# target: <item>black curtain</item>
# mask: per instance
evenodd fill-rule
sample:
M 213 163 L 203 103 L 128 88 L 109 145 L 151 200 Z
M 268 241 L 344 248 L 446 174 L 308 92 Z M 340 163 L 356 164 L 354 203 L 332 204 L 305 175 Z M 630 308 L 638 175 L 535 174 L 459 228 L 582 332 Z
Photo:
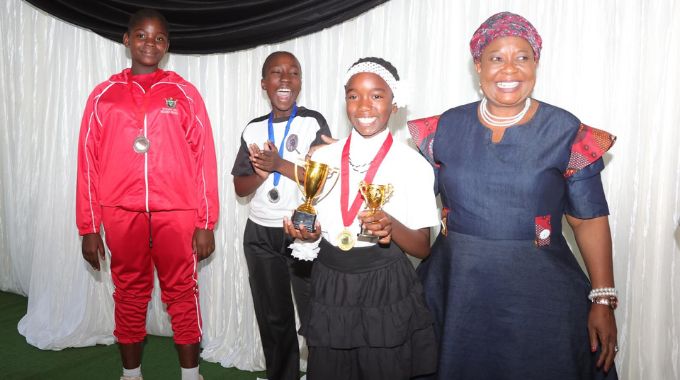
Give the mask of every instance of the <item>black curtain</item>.
M 122 36 L 126 29 L 129 16 L 140 8 L 152 8 L 160 11 L 167 19 L 169 24 L 171 45 L 169 50 L 175 53 L 207 53 L 228 52 L 250 48 L 264 44 L 279 42 L 321 30 L 354 17 L 388 0 L 385 0 L 174 0 L 26 0 L 26 1 L 58 18 L 91 30 L 100 35 L 117 42 L 122 42 Z

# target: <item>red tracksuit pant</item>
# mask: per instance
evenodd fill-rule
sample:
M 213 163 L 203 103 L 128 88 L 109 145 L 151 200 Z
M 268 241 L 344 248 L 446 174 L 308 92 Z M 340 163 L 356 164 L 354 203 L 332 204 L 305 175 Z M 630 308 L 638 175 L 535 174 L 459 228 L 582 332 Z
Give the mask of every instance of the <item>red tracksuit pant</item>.
M 175 344 L 191 344 L 200 342 L 202 334 L 197 277 L 197 257 L 192 251 L 192 239 L 196 214 L 194 210 L 151 212 L 151 221 L 148 213 L 124 210 L 116 207 L 103 207 L 102 217 L 105 230 L 106 241 L 111 253 L 111 270 L 114 287 L 115 321 L 114 335 L 120 343 L 126 344 L 144 341 L 146 334 L 146 315 L 154 284 L 154 266 L 157 273 L 161 289 L 161 299 L 166 304 L 171 320 Z M 151 249 L 149 242 L 150 235 L 153 243 Z

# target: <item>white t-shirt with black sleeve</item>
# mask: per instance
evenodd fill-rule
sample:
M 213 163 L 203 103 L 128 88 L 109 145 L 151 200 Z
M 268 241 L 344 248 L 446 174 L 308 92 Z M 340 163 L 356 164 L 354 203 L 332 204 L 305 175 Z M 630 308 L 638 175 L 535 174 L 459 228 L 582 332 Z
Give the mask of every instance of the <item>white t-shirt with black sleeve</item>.
M 284 217 L 290 218 L 293 212 L 304 200 L 302 194 L 294 181 L 281 174 L 277 187 L 279 198 L 276 203 L 269 200 L 268 193 L 274 186 L 274 176 L 272 172 L 267 179 L 260 185 L 250 200 L 249 219 L 258 224 L 267 227 L 282 227 L 282 221 Z M 310 147 L 324 143 L 320 135 L 331 136 L 328 125 L 324 117 L 319 112 L 302 107 L 298 107 L 297 113 L 291 123 L 290 128 L 283 147 L 282 158 L 293 163 L 303 161 Z M 248 145 L 257 144 L 261 150 L 268 139 L 268 123 L 269 113 L 251 120 L 242 131 L 241 145 L 236 157 L 231 173 L 235 176 L 247 176 L 255 173 L 249 158 Z M 273 120 L 274 144 L 279 148 L 284 135 L 288 117 Z

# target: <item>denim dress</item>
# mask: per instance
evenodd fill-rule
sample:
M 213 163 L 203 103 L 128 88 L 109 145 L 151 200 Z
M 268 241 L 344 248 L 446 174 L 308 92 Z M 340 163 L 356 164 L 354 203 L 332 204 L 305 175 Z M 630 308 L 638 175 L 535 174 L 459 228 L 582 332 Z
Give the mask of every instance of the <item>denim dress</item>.
M 429 142 L 438 174 L 436 188 L 448 213 L 446 218 L 447 234 L 438 236 L 429 257 L 417 269 L 423 283 L 427 303 L 433 314 L 440 347 L 437 379 L 617 379 L 615 368 L 606 374 L 595 368 L 597 353 L 591 354 L 587 326 L 590 303 L 587 297 L 591 286 L 562 235 L 562 218 L 565 213 L 583 220 L 610 214 L 599 175 L 605 164 L 601 157 L 611 146 L 615 138 L 607 133 L 585 125 L 567 111 L 541 102 L 533 118 L 527 123 L 507 128 L 500 143 L 491 142 L 491 131 L 480 123 L 477 116 L 478 102 L 451 109 L 440 116 L 433 138 Z

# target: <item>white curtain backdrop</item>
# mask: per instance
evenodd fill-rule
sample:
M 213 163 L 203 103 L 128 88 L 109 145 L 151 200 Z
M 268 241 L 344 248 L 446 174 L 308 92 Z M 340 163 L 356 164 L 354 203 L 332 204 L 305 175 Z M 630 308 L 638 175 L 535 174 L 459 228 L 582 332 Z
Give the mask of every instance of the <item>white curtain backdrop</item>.
M 233 53 L 199 56 L 169 55 L 164 68 L 176 71 L 196 85 L 204 97 L 213 125 L 218 157 L 221 215 L 216 233 L 217 247 L 213 257 L 200 265 L 201 302 L 204 318 L 204 359 L 249 370 L 264 368 L 240 240 L 247 215 L 247 200 L 235 197 L 230 171 L 239 143 L 241 129 L 250 119 L 268 112 L 268 102 L 259 85 L 261 64 L 268 53 L 282 48 L 295 53 L 303 66 L 303 90 L 298 103 L 324 113 L 336 137 L 348 134 L 340 78 L 348 66 L 360 56 L 380 56 L 392 61 L 410 85 L 409 107 L 394 119 L 391 126 L 397 138 L 408 140 L 404 120 L 438 114 L 449 108 L 478 99 L 477 82 L 467 44 L 475 28 L 492 13 L 509 10 L 526 16 L 542 34 L 544 45 L 534 97 L 571 111 L 586 123 L 619 136 L 607 159 L 603 178 L 611 212 L 616 281 L 622 303 L 617 311 L 620 351 L 616 362 L 622 379 L 680 379 L 680 31 L 680 2 L 673 0 L 393 0 L 354 19 L 315 34 L 276 44 Z M 130 64 L 124 46 L 54 18 L 19 0 L 5 0 L 0 6 L 0 222 L 0 289 L 29 296 L 28 313 L 17 326 L 29 343 L 46 350 L 113 342 L 112 288 L 108 266 L 100 273 L 93 272 L 82 258 L 74 217 L 75 172 L 78 128 L 85 101 L 93 86 Z M 170 335 L 169 321 L 156 291 L 147 323 L 151 334 Z

